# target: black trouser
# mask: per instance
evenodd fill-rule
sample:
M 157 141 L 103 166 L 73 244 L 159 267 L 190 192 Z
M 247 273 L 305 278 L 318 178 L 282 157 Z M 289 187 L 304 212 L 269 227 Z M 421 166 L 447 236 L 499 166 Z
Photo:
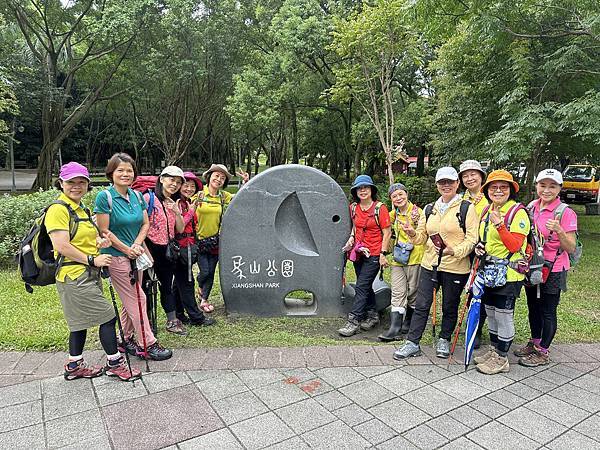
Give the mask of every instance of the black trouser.
M 442 292 L 442 322 L 439 337 L 448 340 L 450 340 L 457 322 L 460 299 L 462 291 L 468 279 L 469 274 L 456 274 L 442 271 L 438 271 L 437 276 Z M 421 339 L 426 326 L 433 300 L 433 292 L 434 288 L 437 284 L 433 279 L 433 271 L 422 267 L 420 277 L 416 303 L 407 339 L 417 345 Z
M 183 315 L 185 310 L 192 322 L 200 322 L 204 321 L 204 315 L 198 308 L 195 298 L 194 288 L 195 284 L 193 274 L 190 278 L 190 267 L 179 258 L 175 265 L 174 281 L 175 285 L 173 289 L 175 295 L 176 307 L 176 311 L 178 315 Z M 184 246 L 181 251 L 187 251 Z
M 353 304 L 353 308 L 350 314 L 354 316 L 355 320 L 362 321 L 365 317 L 368 310 L 376 310 L 376 303 L 375 294 L 373 290 L 372 285 L 380 269 L 379 256 L 372 256 L 368 258 L 360 257 L 354 264 L 357 279 L 355 287 L 355 295 Z
M 208 300 L 213 286 L 217 263 L 219 258 L 218 254 L 206 253 L 199 252 L 198 257 L 198 262 L 200 271 L 197 279 L 199 286 L 202 290 L 202 299 Z
M 545 349 L 549 348 L 555 336 L 557 329 L 557 310 L 560 300 L 560 290 L 552 290 L 555 292 L 547 292 L 541 285 L 540 298 L 537 298 L 537 287 L 528 287 L 525 289 L 527 298 L 528 308 L 528 315 L 531 332 L 532 339 L 541 339 L 540 346 Z
M 117 318 L 116 317 L 104 323 L 99 326 L 99 338 L 102 346 L 107 355 L 113 355 L 117 353 L 117 343 L 115 330 L 115 326 Z M 71 332 L 70 331 L 69 340 L 69 354 L 72 356 L 80 356 L 83 352 L 87 334 L 87 329 Z
M 166 255 L 166 245 L 159 245 L 155 244 L 148 239 L 146 239 L 146 243 L 151 254 L 154 260 L 154 270 L 160 285 L 159 288 L 161 300 L 161 304 L 166 314 L 171 313 L 175 311 L 175 299 L 173 289 L 172 290 L 175 266 L 171 261 L 167 260 Z

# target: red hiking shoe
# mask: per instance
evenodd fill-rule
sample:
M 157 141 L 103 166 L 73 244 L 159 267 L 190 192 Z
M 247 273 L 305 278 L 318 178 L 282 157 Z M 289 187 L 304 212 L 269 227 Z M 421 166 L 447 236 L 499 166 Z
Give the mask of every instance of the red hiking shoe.
M 124 357 L 122 355 L 117 361 L 115 365 L 111 364 L 107 361 L 104 371 L 107 376 L 113 377 L 117 377 L 123 381 L 128 381 L 138 379 L 141 377 L 141 371 L 133 367 L 130 372 Z
M 85 363 L 83 359 L 77 360 L 77 365 L 73 368 L 69 367 L 69 362 L 64 367 L 64 376 L 65 380 L 69 381 L 81 378 L 94 378 L 102 375 L 103 371 L 102 367 L 96 366 L 89 366 Z

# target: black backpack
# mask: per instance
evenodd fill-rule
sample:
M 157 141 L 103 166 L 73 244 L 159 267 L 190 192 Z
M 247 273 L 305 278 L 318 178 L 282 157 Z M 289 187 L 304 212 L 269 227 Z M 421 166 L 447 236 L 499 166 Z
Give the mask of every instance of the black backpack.
M 82 265 L 77 262 L 65 262 L 62 254 L 55 260 L 53 247 L 45 225 L 45 217 L 50 206 L 57 204 L 65 206 L 68 210 L 70 219 L 69 224 L 70 240 L 72 240 L 77 232 L 79 221 L 89 221 L 93 223 L 89 209 L 83 208 L 87 215 L 87 219 L 79 217 L 69 204 L 61 200 L 55 200 L 43 210 L 41 214 L 36 218 L 30 230 L 20 244 L 16 257 L 20 275 L 25 284 L 26 292 L 33 293 L 32 286 L 44 286 L 56 283 L 56 274 L 62 266 L 71 265 Z
M 459 212 L 456 215 L 460 226 L 464 234 L 466 234 L 466 219 L 469 207 L 472 203 L 467 200 L 462 200 L 460 206 Z M 426 223 L 432 213 L 434 204 L 430 203 L 425 206 L 424 211 L 426 218 Z

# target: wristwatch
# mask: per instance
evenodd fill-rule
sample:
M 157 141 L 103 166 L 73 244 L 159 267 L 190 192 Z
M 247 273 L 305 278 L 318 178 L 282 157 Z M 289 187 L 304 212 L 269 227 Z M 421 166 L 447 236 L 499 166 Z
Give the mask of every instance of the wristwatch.
M 95 257 L 91 255 L 87 255 L 88 266 L 89 265 L 91 267 L 95 267 L 94 258 Z
M 391 253 L 388 251 L 384 251 L 381 253 L 385 256 L 387 256 Z

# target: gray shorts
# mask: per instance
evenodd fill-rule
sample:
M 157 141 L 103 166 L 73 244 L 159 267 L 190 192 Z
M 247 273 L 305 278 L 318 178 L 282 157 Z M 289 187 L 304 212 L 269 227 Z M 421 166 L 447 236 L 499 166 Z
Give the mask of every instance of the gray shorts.
M 88 269 L 75 280 L 65 277 L 65 282 L 56 281 L 57 290 L 68 327 L 71 332 L 83 330 L 106 323 L 115 317 L 114 309 L 107 299 L 103 296 L 102 283 L 98 269 L 92 269 L 91 274 Z

